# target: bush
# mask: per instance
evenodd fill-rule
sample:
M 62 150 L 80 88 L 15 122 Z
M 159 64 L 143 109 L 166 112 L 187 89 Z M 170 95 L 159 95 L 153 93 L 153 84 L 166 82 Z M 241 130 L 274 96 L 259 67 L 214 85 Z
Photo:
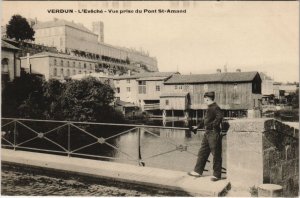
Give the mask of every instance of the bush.
M 21 77 L 6 85 L 2 93 L 2 113 L 3 117 L 15 117 L 39 119 L 66 120 L 75 121 L 102 122 L 123 122 L 124 118 L 122 114 L 114 110 L 111 105 L 114 99 L 114 90 L 108 85 L 102 83 L 94 78 L 90 77 L 82 80 L 81 81 L 73 80 L 63 83 L 57 80 L 50 80 L 47 82 L 36 76 L 30 74 L 26 74 Z

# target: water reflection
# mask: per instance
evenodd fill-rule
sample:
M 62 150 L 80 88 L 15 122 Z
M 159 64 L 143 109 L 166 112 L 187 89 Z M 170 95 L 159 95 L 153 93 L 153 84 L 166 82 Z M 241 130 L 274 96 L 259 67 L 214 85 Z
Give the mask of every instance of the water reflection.
M 146 166 L 162 168 L 172 170 L 189 171 L 193 169 L 196 162 L 197 156 L 198 151 L 200 147 L 201 141 L 203 137 L 203 132 L 199 132 L 196 134 L 192 133 L 188 130 L 178 129 L 147 128 L 146 128 L 142 128 L 140 132 L 141 132 L 141 155 L 146 165 Z M 131 132 L 116 138 L 115 144 L 120 150 L 138 158 L 138 140 L 139 138 L 137 130 Z M 226 162 L 226 157 L 225 153 L 226 145 L 226 137 L 223 140 L 223 161 Z M 115 152 L 115 157 L 123 159 L 127 156 L 120 152 Z M 177 122 L 172 124 L 179 127 L 186 127 L 186 123 Z M 176 149 L 178 145 L 187 146 L 187 150 L 183 151 L 179 149 Z M 138 164 L 135 162 L 127 162 L 125 163 Z M 207 169 L 211 169 L 210 165 L 209 163 Z M 153 125 L 157 125 L 158 122 L 156 121 Z M 223 168 L 227 165 L 223 164 Z M 119 159 L 114 161 L 120 161 Z

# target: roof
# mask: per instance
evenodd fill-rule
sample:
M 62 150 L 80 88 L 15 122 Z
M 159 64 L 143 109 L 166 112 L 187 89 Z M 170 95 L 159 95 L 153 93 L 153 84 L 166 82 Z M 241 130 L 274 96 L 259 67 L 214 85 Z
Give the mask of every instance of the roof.
M 161 98 L 166 97 L 186 97 L 188 94 L 188 92 L 183 92 L 179 93 L 164 93 L 160 95 Z
M 147 81 L 151 81 L 164 80 L 170 76 L 166 76 L 168 77 L 144 77 L 137 79 L 140 80 Z
M 145 72 L 143 73 L 139 73 L 132 75 L 128 76 L 130 75 L 119 76 L 114 78 L 115 80 L 130 79 L 140 79 L 147 78 L 151 79 L 153 77 L 169 77 L 175 74 L 180 74 L 177 72 Z
M 117 103 L 116 104 L 120 106 L 129 107 L 136 107 L 136 105 L 132 103 L 119 100 L 115 102 Z
M 223 82 L 249 82 L 253 81 L 257 74 L 259 76 L 258 72 L 227 72 L 225 73 L 206 74 L 188 75 L 174 75 L 164 83 L 167 84 L 187 84 L 204 83 Z
M 40 29 L 54 27 L 63 26 L 67 26 L 75 28 L 80 30 L 83 31 L 96 35 L 96 34 L 91 31 L 87 28 L 85 27 L 81 24 L 76 23 L 68 21 L 62 19 L 58 19 L 56 20 L 43 22 L 39 22 L 32 27 L 35 29 Z
M 0 41 L 2 41 L 1 44 L 1 48 L 5 48 L 14 50 L 18 50 L 20 49 L 8 43 L 3 40 Z
M 259 73 L 262 80 L 272 80 L 272 78 L 265 74 L 266 73 L 260 72 Z
M 35 58 L 51 56 L 53 57 L 69 59 L 78 60 L 93 62 L 97 62 L 96 60 L 90 59 L 85 58 L 72 55 L 59 53 L 49 52 L 43 51 L 45 52 L 38 53 L 31 56 L 29 57 L 31 58 Z M 27 58 L 26 55 L 25 57 L 21 57 L 21 59 L 23 59 Z

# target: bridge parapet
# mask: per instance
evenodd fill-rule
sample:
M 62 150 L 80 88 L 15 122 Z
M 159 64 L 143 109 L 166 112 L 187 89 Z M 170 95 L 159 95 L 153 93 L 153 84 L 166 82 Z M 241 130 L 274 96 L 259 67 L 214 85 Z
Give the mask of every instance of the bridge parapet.
M 259 185 L 263 183 L 271 183 L 283 186 L 284 196 L 297 196 L 299 190 L 298 186 L 299 172 L 299 129 L 288 125 L 273 119 L 242 119 L 238 120 L 230 121 L 230 127 L 227 136 L 227 175 L 233 186 L 244 188 L 248 188 Z

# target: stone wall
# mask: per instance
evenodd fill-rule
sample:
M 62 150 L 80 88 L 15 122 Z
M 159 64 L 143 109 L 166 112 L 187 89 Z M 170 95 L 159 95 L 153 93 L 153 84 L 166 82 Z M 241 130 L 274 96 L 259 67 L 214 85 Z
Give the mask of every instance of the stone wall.
M 227 137 L 227 176 L 233 187 L 236 187 L 248 189 L 250 187 L 257 186 L 263 183 L 270 183 L 282 185 L 284 190 L 284 196 L 297 196 L 299 190 L 298 186 L 299 170 L 299 130 L 282 123 L 276 120 L 270 119 L 238 119 L 230 122 L 230 126 Z

